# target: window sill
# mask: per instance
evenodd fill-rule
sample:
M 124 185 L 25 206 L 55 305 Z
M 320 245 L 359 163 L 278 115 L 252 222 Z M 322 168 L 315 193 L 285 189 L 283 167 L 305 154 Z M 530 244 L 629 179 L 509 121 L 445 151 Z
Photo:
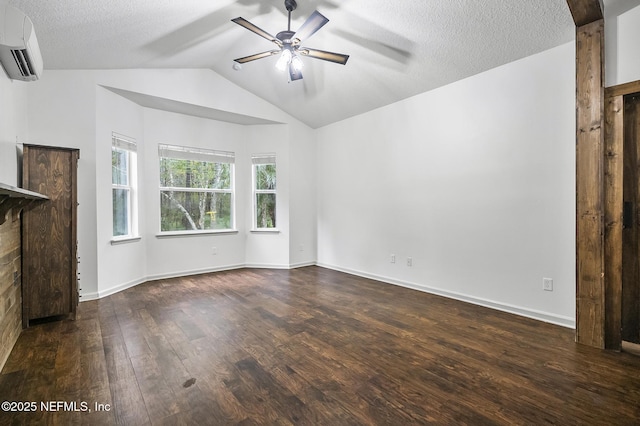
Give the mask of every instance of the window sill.
M 141 237 L 137 236 L 139 237 L 130 237 L 114 238 L 110 240 L 111 245 L 115 245 L 131 243 L 136 242 L 141 240 Z
M 274 229 L 254 229 L 250 230 L 251 233 L 258 234 L 278 234 L 281 232 L 277 229 L 273 228 Z
M 163 232 L 156 234 L 156 238 L 165 238 L 182 237 L 203 236 L 231 234 L 237 234 L 239 230 L 216 230 L 194 231 L 183 231 Z

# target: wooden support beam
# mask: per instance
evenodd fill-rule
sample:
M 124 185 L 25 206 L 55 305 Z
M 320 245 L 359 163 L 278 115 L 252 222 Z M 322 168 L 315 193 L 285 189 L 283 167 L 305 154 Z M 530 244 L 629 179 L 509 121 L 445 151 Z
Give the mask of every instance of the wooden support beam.
M 601 19 L 578 27 L 576 34 L 576 90 L 577 102 L 576 106 L 577 122 L 576 151 L 576 232 L 576 342 L 604 349 L 605 334 L 604 243 L 604 46 L 604 20 Z M 572 2 L 583 5 L 587 2 Z
M 605 349 L 621 350 L 622 282 L 623 213 L 623 183 L 624 151 L 624 97 L 620 95 L 610 96 L 610 91 L 606 90 L 605 119 L 605 165 L 604 187 L 605 209 L 604 263 L 605 305 Z
M 632 94 L 636 93 L 640 93 L 640 81 L 631 82 L 609 87 L 606 88 L 606 98 L 612 98 L 618 96 L 623 96 Z
M 603 12 L 604 8 L 601 0 L 566 0 L 576 25 L 578 27 L 600 20 L 604 18 Z

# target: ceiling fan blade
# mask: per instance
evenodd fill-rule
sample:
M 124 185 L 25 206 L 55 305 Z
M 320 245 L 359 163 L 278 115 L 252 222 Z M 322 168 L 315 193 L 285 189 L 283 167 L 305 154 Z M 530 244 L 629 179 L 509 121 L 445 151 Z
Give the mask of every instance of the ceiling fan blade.
M 324 16 L 316 10 L 307 19 L 293 36 L 292 40 L 297 39 L 298 43 L 310 37 L 328 22 L 330 20 Z
M 245 19 L 241 17 L 236 18 L 231 20 L 231 21 L 239 25 L 260 36 L 268 40 L 273 42 L 282 48 L 282 42 L 272 35 L 263 30 Z
M 248 56 L 236 59 L 234 59 L 234 61 L 241 64 L 270 56 L 275 55 L 281 52 L 281 50 L 270 50 L 272 51 L 268 51 Z
M 342 54 L 314 49 L 306 48 L 300 48 L 298 51 L 299 54 L 310 57 L 323 60 L 340 64 L 345 65 L 349 59 L 349 55 Z
M 289 66 L 289 72 L 291 81 L 294 81 L 299 80 L 303 78 L 302 73 L 300 69 L 296 69 L 296 67 L 291 63 Z

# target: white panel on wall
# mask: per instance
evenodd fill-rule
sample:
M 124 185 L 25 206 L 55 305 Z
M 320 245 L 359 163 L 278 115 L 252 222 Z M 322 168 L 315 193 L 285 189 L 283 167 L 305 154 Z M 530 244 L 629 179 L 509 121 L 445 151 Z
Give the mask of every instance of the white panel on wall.
M 248 159 L 252 154 L 269 153 L 276 153 L 276 172 L 277 190 L 276 213 L 276 226 L 279 232 L 250 232 L 254 228 L 253 219 L 253 213 L 252 186 L 244 195 L 246 199 L 246 211 L 245 222 L 247 231 L 246 260 L 247 265 L 258 267 L 289 268 L 290 202 L 290 157 L 289 152 L 290 140 L 287 125 L 270 125 L 266 126 L 252 126 L 247 129 L 246 146 Z M 247 176 L 249 185 L 252 185 L 251 174 L 251 168 Z
M 140 147 L 144 146 L 143 108 L 99 86 L 96 95 L 96 134 L 95 138 L 96 152 L 96 191 L 97 219 L 98 291 L 96 298 L 144 281 L 146 277 L 146 238 L 115 245 L 111 244 L 113 232 L 112 223 L 112 187 L 111 152 L 113 131 L 136 140 Z M 148 212 L 145 203 L 139 201 L 138 208 L 139 230 L 144 229 Z M 138 178 L 144 176 L 146 172 L 144 150 L 140 149 L 137 155 Z M 139 178 L 137 195 L 145 194 L 147 190 Z
M 317 179 L 316 162 L 317 156 L 316 149 L 317 145 L 316 132 L 299 125 L 290 125 L 290 132 L 290 199 L 289 220 L 290 228 L 289 251 L 289 264 L 293 266 L 303 266 L 316 263 L 317 256 Z
M 638 42 L 640 39 L 640 5 L 618 16 L 607 17 L 605 24 L 605 55 L 606 59 L 605 78 L 607 87 L 640 80 L 640 56 L 638 53 Z
M 18 170 L 17 144 L 25 141 L 27 128 L 26 127 L 27 104 L 26 102 L 25 83 L 12 81 L 6 75 L 2 69 L 0 69 L 0 182 L 12 186 L 19 186 L 20 180 L 18 177 L 19 169 Z
M 574 256 L 575 126 L 574 47 L 571 43 L 319 130 L 318 141 L 318 259 L 320 264 L 493 305 L 572 326 L 575 300 Z M 554 277 L 554 293 L 542 292 L 542 276 Z M 396 255 L 396 263 L 389 262 L 391 254 Z

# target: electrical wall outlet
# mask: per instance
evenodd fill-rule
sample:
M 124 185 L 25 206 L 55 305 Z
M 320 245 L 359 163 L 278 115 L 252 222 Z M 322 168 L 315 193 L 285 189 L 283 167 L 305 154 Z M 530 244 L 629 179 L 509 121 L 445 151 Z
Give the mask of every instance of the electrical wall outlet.
M 395 254 L 391 254 L 390 257 L 390 263 L 396 263 L 396 256 Z
M 214 256 L 218 254 L 217 247 L 212 247 L 212 255 L 214 255 Z
M 410 267 L 412 266 L 413 262 L 411 257 L 408 257 L 407 260 L 407 266 Z
M 546 291 L 553 291 L 553 279 L 549 278 L 543 278 L 543 290 Z

